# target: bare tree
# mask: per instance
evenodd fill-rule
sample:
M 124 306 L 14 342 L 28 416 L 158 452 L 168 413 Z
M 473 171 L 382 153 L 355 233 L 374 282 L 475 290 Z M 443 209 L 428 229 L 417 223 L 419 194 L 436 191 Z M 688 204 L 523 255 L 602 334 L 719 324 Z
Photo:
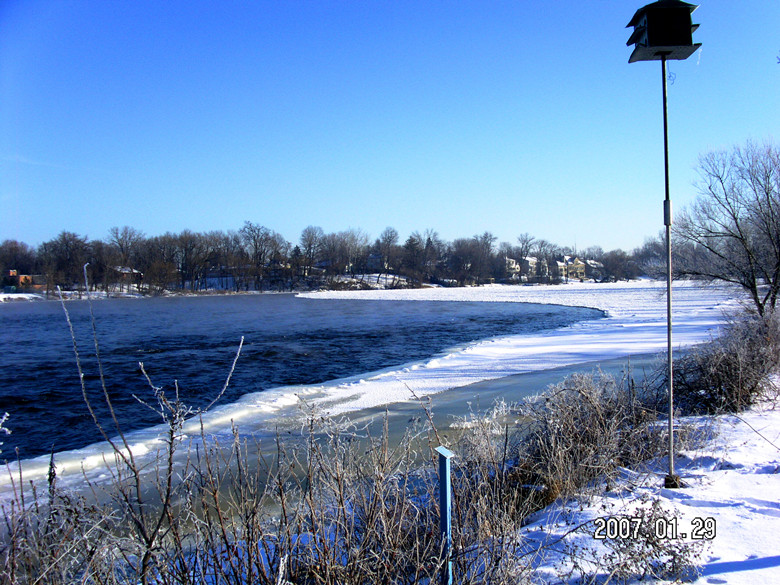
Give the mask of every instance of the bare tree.
M 370 239 L 368 235 L 359 228 L 350 228 L 338 234 L 342 240 L 347 260 L 347 267 L 354 278 L 356 272 L 365 272 L 368 255 L 368 250 Z
M 56 286 L 60 285 L 67 289 L 74 287 L 81 288 L 81 270 L 87 259 L 89 248 L 87 237 L 76 234 L 72 232 L 63 231 L 55 239 L 42 243 L 38 250 L 38 256 L 46 276 L 47 286 L 47 294 Z
M 141 245 L 139 268 L 144 274 L 144 282 L 149 292 L 160 293 L 170 286 L 176 284 L 178 279 L 178 263 L 177 256 L 178 252 L 177 237 L 169 232 L 147 239 Z
M 398 270 L 396 265 L 400 254 L 398 243 L 399 237 L 398 231 L 391 227 L 387 227 L 380 235 L 378 242 L 378 248 L 381 259 L 380 272 L 385 271 Z
M 189 284 L 191 290 L 205 288 L 205 277 L 213 258 L 213 252 L 206 237 L 202 234 L 193 232 L 185 229 L 177 238 L 177 248 L 178 268 L 182 290 Z
M 300 238 L 300 245 L 302 256 L 302 267 L 304 276 L 309 276 L 312 268 L 316 261 L 317 257 L 321 250 L 324 236 L 324 232 L 322 228 L 317 226 L 308 226 L 302 232 Z
M 255 289 L 261 290 L 264 276 L 268 270 L 283 264 L 283 259 L 289 254 L 290 245 L 282 235 L 268 228 L 246 221 L 244 225 L 239 231 L 248 254 L 251 259 L 252 269 L 255 279 Z
M 768 143 L 760 145 L 749 141 L 744 148 L 736 147 L 730 152 L 710 152 L 699 160 L 699 196 L 688 210 L 677 221 L 674 232 L 679 243 L 676 265 L 681 273 L 737 284 L 748 291 L 760 316 L 773 312 L 780 289 L 780 148 Z
M 246 271 L 247 257 L 242 245 L 242 240 L 239 233 L 233 230 L 226 232 L 211 232 L 208 236 L 212 241 L 211 245 L 215 253 L 215 264 L 220 286 L 224 289 L 230 289 L 238 291 L 248 287 Z
M 616 280 L 629 280 L 635 278 L 639 275 L 639 270 L 637 264 L 632 255 L 621 249 L 616 249 L 603 254 L 601 260 L 604 267 L 604 275 L 608 278 Z
M 335 276 L 350 273 L 353 277 L 357 272 L 365 269 L 368 253 L 369 240 L 368 235 L 358 229 L 352 228 L 338 233 L 330 233 L 323 236 L 320 243 L 320 251 L 325 269 L 328 275 Z
M 525 232 L 517 237 L 518 243 L 517 250 L 517 254 L 519 257 L 515 259 L 522 263 L 530 254 L 533 246 L 536 241 L 534 237 L 529 234 L 530 233 Z
M 518 244 L 514 249 L 515 260 L 519 262 L 521 269 L 521 273 L 525 271 L 527 272 L 523 275 L 529 280 L 533 279 L 538 275 L 530 273 L 533 263 L 530 259 L 536 240 L 531 234 L 526 232 L 521 234 L 517 238 Z
M 109 243 L 113 245 L 118 251 L 121 264 L 129 267 L 134 260 L 140 246 L 144 239 L 144 234 L 140 231 L 128 226 L 121 227 L 123 228 L 113 227 L 109 230 Z
M 494 245 L 497 239 L 491 232 L 487 231 L 480 235 L 475 235 L 473 238 L 475 242 L 476 250 L 475 260 L 472 266 L 472 273 L 477 279 L 477 284 L 487 281 L 494 273 L 493 257 Z M 501 268 L 505 273 L 505 265 L 502 261 Z
M 474 266 L 478 263 L 479 245 L 476 238 L 459 238 L 452 241 L 451 251 L 449 255 L 449 267 L 451 275 L 460 285 L 472 283 L 475 279 L 474 272 Z
M 8 239 L 3 241 L 0 245 L 0 269 L 5 275 L 8 270 L 16 270 L 20 274 L 31 274 L 35 268 L 36 258 L 35 250 L 26 243 Z
M 534 242 L 534 253 L 538 261 L 536 267 L 536 278 L 541 282 L 557 281 L 560 277 L 555 266 L 555 257 L 559 255 L 561 251 L 559 246 L 544 239 L 539 239 Z
M 656 278 L 665 278 L 666 270 L 666 252 L 663 231 L 656 237 L 647 238 L 641 247 L 636 249 L 633 254 L 637 263 L 640 273 Z
M 597 261 L 601 261 L 605 254 L 603 247 L 596 245 L 587 248 L 580 253 L 580 257 L 583 259 L 588 259 Z

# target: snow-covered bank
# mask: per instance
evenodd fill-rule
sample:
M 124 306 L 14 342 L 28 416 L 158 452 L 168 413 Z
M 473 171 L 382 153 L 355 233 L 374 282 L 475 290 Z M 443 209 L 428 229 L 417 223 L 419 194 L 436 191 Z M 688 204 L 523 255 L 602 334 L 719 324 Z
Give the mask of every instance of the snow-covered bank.
M 55 293 L 48 297 L 42 293 L 0 293 L 0 303 L 24 301 L 47 301 L 60 302 L 59 293 Z M 113 292 L 107 293 L 103 291 L 93 291 L 89 293 L 89 300 L 101 300 L 121 298 L 143 298 L 142 294 L 127 292 Z M 65 300 L 87 300 L 88 297 L 86 292 L 70 291 L 62 291 L 62 298 Z
M 567 328 L 528 335 L 516 335 L 487 340 L 409 367 L 347 381 L 329 389 L 320 402 L 331 413 L 408 400 L 412 391 L 419 396 L 435 393 L 481 381 L 506 377 L 515 374 L 632 355 L 660 352 L 666 350 L 666 283 L 644 280 L 609 284 L 580 283 L 557 286 L 508 286 L 498 285 L 470 288 L 319 292 L 302 295 L 311 298 L 335 298 L 397 300 L 510 302 L 554 304 L 595 308 L 605 312 L 606 318 L 583 322 Z M 739 308 L 741 292 L 733 287 L 713 286 L 703 287 L 687 281 L 674 284 L 673 304 L 674 346 L 679 349 L 708 340 L 725 321 L 726 316 Z
M 728 584 L 733 585 L 758 585 L 780 583 L 780 556 L 777 545 L 780 528 L 780 411 L 764 404 L 738 416 L 702 417 L 681 420 L 702 429 L 711 427 L 714 437 L 693 451 L 682 451 L 675 468 L 688 487 L 676 490 L 662 488 L 666 460 L 652 462 L 646 470 L 625 470 L 620 484 L 586 504 L 570 502 L 554 504 L 536 515 L 523 530 L 523 536 L 536 545 L 556 543 L 547 548 L 540 547 L 537 576 L 540 582 L 560 582 L 560 576 L 571 569 L 571 560 L 564 552 L 579 549 L 581 558 L 597 559 L 610 551 L 605 541 L 595 539 L 596 518 L 638 517 L 636 511 L 645 498 L 657 499 L 666 511 L 664 527 L 668 539 L 693 543 L 693 534 L 700 538 L 699 576 L 693 581 L 696 585 Z M 678 516 L 676 539 L 671 531 L 673 514 Z M 592 570 L 605 576 L 603 568 L 593 564 Z M 575 526 L 583 526 L 579 531 L 571 532 Z
M 0 293 L 0 303 L 13 302 L 28 301 L 26 302 L 35 301 L 41 301 L 46 299 L 43 295 L 30 293 Z

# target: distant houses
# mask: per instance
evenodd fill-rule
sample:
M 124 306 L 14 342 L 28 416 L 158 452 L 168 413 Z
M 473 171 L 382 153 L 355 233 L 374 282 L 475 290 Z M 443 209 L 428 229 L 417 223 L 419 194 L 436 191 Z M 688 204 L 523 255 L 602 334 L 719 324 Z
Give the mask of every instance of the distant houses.
M 556 263 L 559 278 L 566 282 L 573 280 L 583 281 L 586 277 L 586 263 L 576 257 L 564 255 Z
M 40 292 L 45 290 L 46 286 L 45 276 L 39 275 L 19 274 L 17 270 L 10 269 L 4 272 L 2 281 L 3 283 L 3 292 L 10 293 L 20 291 L 33 292 Z
M 140 290 L 143 278 L 143 273 L 140 271 L 131 267 L 125 266 L 115 266 L 111 267 L 115 274 L 116 280 L 120 291 L 130 290 L 131 286 L 135 286 L 137 290 Z
M 509 257 L 505 257 L 507 278 L 509 282 L 539 283 L 593 280 L 598 281 L 604 279 L 604 265 L 596 260 L 583 260 L 575 256 L 564 255 L 557 258 L 552 262 L 532 256 L 525 257 L 520 261 Z

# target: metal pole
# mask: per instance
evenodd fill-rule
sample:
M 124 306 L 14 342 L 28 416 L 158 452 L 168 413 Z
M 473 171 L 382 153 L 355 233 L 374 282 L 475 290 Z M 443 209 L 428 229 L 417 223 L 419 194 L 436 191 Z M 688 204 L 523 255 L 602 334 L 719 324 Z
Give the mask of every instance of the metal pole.
M 672 318 L 672 263 L 671 240 L 672 212 L 670 193 L 668 145 L 667 98 L 667 76 L 666 55 L 662 55 L 662 73 L 663 117 L 665 188 L 664 213 L 664 221 L 666 236 L 667 298 L 667 356 L 668 400 L 669 404 L 668 425 L 669 442 L 668 447 L 668 457 L 669 461 L 668 474 L 665 483 L 667 487 L 679 487 L 679 482 L 674 473 L 674 433 L 673 420 L 674 412 L 673 389 Z
M 451 480 L 451 469 L 450 460 L 455 454 L 441 445 L 435 449 L 439 454 L 440 528 L 440 534 L 442 545 L 442 552 L 445 562 L 444 571 L 442 575 L 441 583 L 445 585 L 452 585 L 453 581 L 452 571 L 451 550 L 452 541 L 451 530 L 452 501 Z

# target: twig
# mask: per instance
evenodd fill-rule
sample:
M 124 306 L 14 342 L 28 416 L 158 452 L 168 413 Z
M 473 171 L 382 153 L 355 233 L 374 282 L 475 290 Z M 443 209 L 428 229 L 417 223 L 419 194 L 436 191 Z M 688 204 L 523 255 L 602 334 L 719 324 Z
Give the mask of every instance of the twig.
M 117 447 L 106 432 L 99 420 L 94 410 L 87 394 L 86 386 L 74 328 L 68 311 L 66 307 L 60 286 L 58 284 L 57 289 L 58 295 L 64 312 L 69 329 L 75 357 L 83 399 L 94 422 L 98 430 L 103 437 L 111 446 L 114 451 L 118 451 Z
M 129 461 L 132 467 L 135 467 L 134 457 L 130 448 L 129 442 L 127 441 L 120 425 L 107 389 L 101 357 L 96 325 L 96 319 L 94 313 L 91 295 L 89 291 L 89 285 L 87 271 L 88 263 L 83 264 L 83 270 L 86 294 L 90 313 L 90 321 L 96 359 L 98 368 L 100 383 L 104 398 L 114 425 L 114 428 L 120 438 L 123 445 L 128 452 Z
M 760 432 L 743 418 L 735 414 L 731 413 L 733 416 L 745 424 L 755 433 L 760 437 L 766 441 L 772 446 L 780 452 L 780 447 L 779 447 Z
M 406 382 L 403 382 L 404 386 L 409 390 L 414 399 L 418 401 L 423 409 L 439 444 L 443 445 L 442 441 L 432 417 L 432 413 L 429 406 L 423 403 L 423 401 L 409 386 Z
M 241 352 L 243 346 L 244 340 L 244 336 L 242 336 L 235 356 L 232 363 L 231 368 L 226 379 L 224 384 L 221 390 L 218 394 L 208 405 L 204 410 L 207 411 L 223 396 L 228 387 Z

